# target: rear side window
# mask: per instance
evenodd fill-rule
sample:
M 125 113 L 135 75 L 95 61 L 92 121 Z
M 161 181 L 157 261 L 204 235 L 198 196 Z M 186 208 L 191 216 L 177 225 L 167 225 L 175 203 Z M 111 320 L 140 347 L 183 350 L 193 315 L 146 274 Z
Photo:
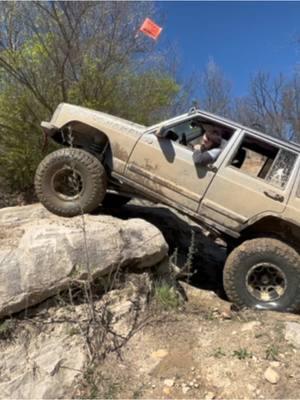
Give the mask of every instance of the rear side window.
M 278 188 L 284 189 L 288 181 L 296 161 L 297 155 L 296 154 L 284 149 L 280 149 L 277 156 L 272 165 L 267 175 L 266 180 L 275 186 L 280 187 Z
M 290 151 L 260 140 L 249 135 L 246 135 L 233 157 L 231 161 L 230 166 L 238 169 L 242 172 L 249 175 L 263 180 L 280 189 L 284 189 L 286 186 L 296 161 L 297 157 L 297 153 Z

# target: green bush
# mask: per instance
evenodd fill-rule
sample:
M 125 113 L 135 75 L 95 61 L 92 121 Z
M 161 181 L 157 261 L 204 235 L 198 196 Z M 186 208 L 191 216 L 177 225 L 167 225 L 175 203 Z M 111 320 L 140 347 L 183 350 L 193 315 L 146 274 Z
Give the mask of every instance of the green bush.
M 3 29 L 0 44 L 0 162 L 1 174 L 7 181 L 11 189 L 25 190 L 32 186 L 34 173 L 38 164 L 43 157 L 42 150 L 41 121 L 49 121 L 57 105 L 61 102 L 73 103 L 116 115 L 143 124 L 151 124 L 157 122 L 162 116 L 166 117 L 180 88 L 174 76 L 167 66 L 167 55 L 161 54 L 149 39 L 141 35 L 134 34 L 144 15 L 150 15 L 155 11 L 153 4 L 146 2 L 90 2 L 0 2 L 0 22 Z
M 177 309 L 181 306 L 182 302 L 174 286 L 170 283 L 164 280 L 161 280 L 157 281 L 154 287 L 154 299 L 156 304 L 160 307 L 165 310 L 173 310 Z

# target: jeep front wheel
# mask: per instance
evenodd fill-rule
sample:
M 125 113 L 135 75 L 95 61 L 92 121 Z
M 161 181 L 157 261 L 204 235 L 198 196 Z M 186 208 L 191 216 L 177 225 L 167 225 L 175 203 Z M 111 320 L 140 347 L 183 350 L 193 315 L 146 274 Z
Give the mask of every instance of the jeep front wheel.
M 43 205 L 50 211 L 60 216 L 69 217 L 92 211 L 101 203 L 106 193 L 107 183 L 106 171 L 98 159 L 86 151 L 72 148 L 58 150 L 49 154 L 40 164 L 37 169 L 35 177 L 35 187 L 38 198 Z
M 231 301 L 241 306 L 247 306 L 261 309 L 265 309 L 287 311 L 294 311 L 300 308 L 300 257 L 294 248 L 277 239 L 269 238 L 258 238 L 246 241 L 232 251 L 226 261 L 223 276 L 224 288 L 227 295 Z

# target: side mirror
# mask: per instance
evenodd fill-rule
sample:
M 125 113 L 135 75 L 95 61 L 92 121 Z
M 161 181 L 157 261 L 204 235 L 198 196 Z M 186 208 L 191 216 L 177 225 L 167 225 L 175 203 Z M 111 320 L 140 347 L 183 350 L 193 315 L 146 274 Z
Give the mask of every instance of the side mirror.
M 177 141 L 179 137 L 178 136 L 174 131 L 170 129 L 165 127 L 166 126 L 161 126 L 155 133 L 156 137 L 161 138 L 169 139 L 169 140 L 173 141 Z
M 166 127 L 162 125 L 162 126 L 159 127 L 155 133 L 155 135 L 159 138 L 163 138 L 165 135 L 166 131 Z

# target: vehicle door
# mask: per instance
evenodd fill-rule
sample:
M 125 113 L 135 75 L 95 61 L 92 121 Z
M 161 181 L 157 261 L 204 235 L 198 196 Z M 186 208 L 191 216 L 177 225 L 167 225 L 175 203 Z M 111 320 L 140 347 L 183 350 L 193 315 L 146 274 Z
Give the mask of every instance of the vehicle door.
M 279 141 L 273 143 L 268 138 L 245 131 L 237 143 L 227 154 L 215 178 L 209 188 L 199 208 L 199 212 L 204 216 L 228 228 L 237 228 L 250 219 L 266 213 L 279 214 L 284 211 L 290 194 L 297 157 L 297 153 L 288 147 L 281 145 Z
M 300 157 L 298 157 L 298 159 L 297 164 L 295 168 L 296 170 L 296 174 L 295 179 L 292 180 L 296 182 L 294 183 L 291 195 L 289 199 L 288 204 L 284 212 L 283 220 L 284 219 L 285 220 L 294 222 L 300 225 L 300 176 L 299 172 L 300 168 Z M 298 175 L 297 173 L 298 170 Z
M 157 137 L 154 131 L 144 133 L 137 143 L 129 159 L 124 176 L 127 178 L 142 191 L 148 191 L 148 194 L 161 201 L 167 201 L 170 205 L 175 204 L 195 212 L 203 196 L 215 174 L 213 168 L 196 166 L 193 161 L 192 156 L 192 148 L 188 146 L 192 142 L 199 140 L 203 132 L 199 126 L 195 126 L 194 121 L 194 117 L 186 117 L 164 128 L 164 137 Z

